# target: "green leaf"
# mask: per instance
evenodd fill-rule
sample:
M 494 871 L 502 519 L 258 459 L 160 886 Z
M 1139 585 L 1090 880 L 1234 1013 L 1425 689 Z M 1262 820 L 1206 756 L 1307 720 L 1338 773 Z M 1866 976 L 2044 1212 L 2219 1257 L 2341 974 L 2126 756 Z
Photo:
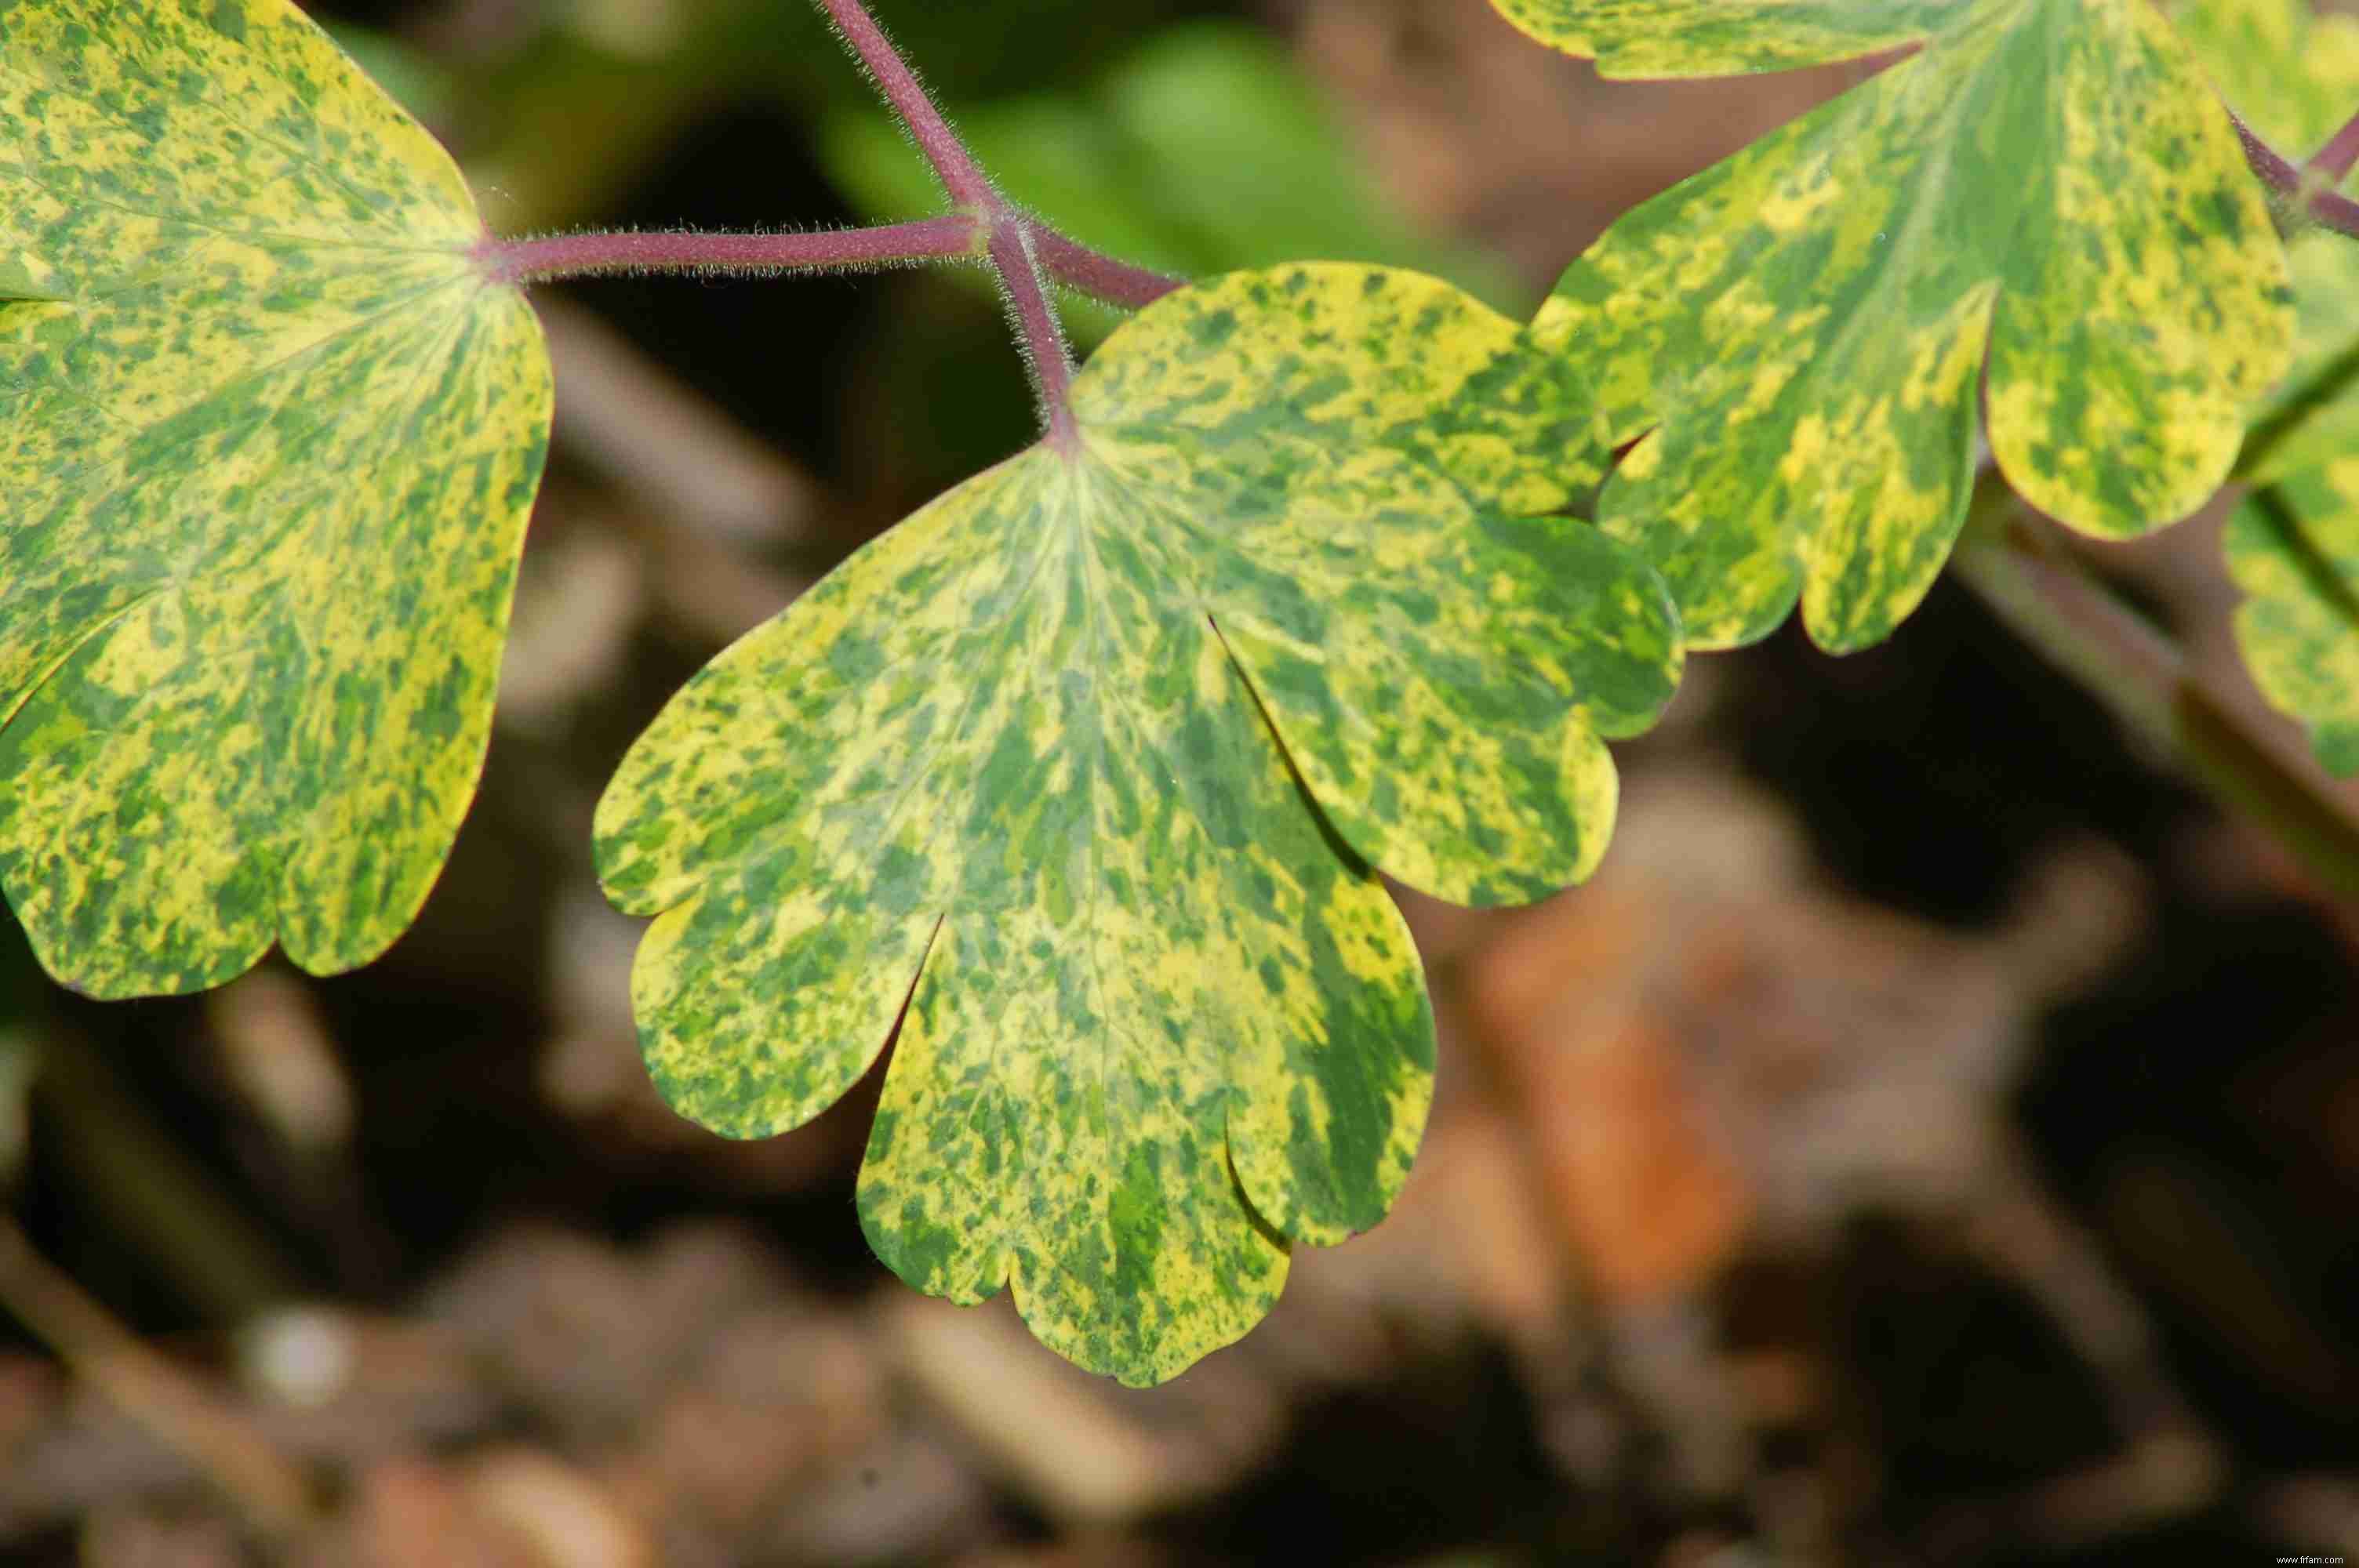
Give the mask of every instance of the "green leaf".
M 2309 0 L 2175 0 L 2166 10 L 2221 95 L 2264 140 L 2297 161 L 2323 144 L 2359 105 L 2359 20 L 2344 15 L 2317 13 Z
M 66 982 L 100 996 L 184 991 L 223 982 L 254 964 L 275 940 L 316 973 L 366 962 L 412 919 L 444 860 L 480 769 L 516 559 L 545 447 L 550 383 L 536 322 L 516 290 L 488 286 L 472 254 L 484 230 L 450 159 L 286 0 L 163 0 L 134 9 L 99 0 L 21 0 L 0 14 L 0 253 L 24 272 L 0 312 L 0 385 L 10 438 L 0 449 L 0 879 L 45 967 Z
M 1114 333 L 1077 379 L 1073 449 L 1036 448 L 956 489 L 876 542 L 690 681 L 628 755 L 597 815 L 601 877 L 622 908 L 658 917 L 639 951 L 633 989 L 653 1077 L 677 1109 L 722 1133 L 761 1137 L 810 1119 L 867 1071 L 909 999 L 860 1184 L 860 1215 L 880 1256 L 927 1292 L 973 1303 L 1008 1282 L 1038 1336 L 1083 1367 L 1150 1384 L 1245 1333 L 1277 1296 L 1292 1241 L 1331 1243 L 1379 1219 L 1409 1163 L 1428 1106 L 1433 1038 L 1415 952 L 1371 865 L 1447 899 L 1523 902 L 1587 874 L 1609 835 L 1616 784 L 1603 741 L 1648 723 L 1677 678 L 1677 627 L 1658 579 L 1626 550 L 1557 511 L 1600 460 L 1587 396 L 1509 323 L 1442 283 L 1404 273 L 1329 263 L 1234 276 L 1167 297 Z
M 1841 97 L 1626 215 L 1566 274 L 1534 333 L 1598 369 L 1605 413 L 1617 441 L 1647 433 L 1600 498 L 1601 525 L 1641 546 L 1664 571 L 1697 645 L 1737 645 L 1772 631 L 1799 599 L 1818 643 L 1853 650 L 1886 637 L 1930 587 L 1963 520 L 1976 455 L 1976 387 L 1985 386 L 1989 445 L 2014 488 L 2044 511 L 2096 535 L 2128 536 L 2195 510 L 2228 475 L 2251 406 L 2284 369 L 2291 324 L 2283 250 L 2223 111 L 2185 45 L 2139 0 L 1504 0 L 1507 15 L 1549 42 L 1595 54 L 1607 75 L 1694 75 L 1794 67 L 1911 44 L 1919 49 Z
M 2300 472 L 2246 499 L 2231 517 L 2223 535 L 2231 576 L 2249 596 L 2235 613 L 2234 627 L 2239 646 L 2256 684 L 2272 704 L 2306 724 L 2321 762 L 2337 775 L 2359 773 L 2359 456 Z
M 29 1142 L 29 1101 L 38 1070 L 34 1044 L 27 1033 L 15 1024 L 0 1024 L 0 1192 L 8 1189 L 23 1164 Z
M 2297 302 L 2297 326 L 2291 367 L 2256 408 L 2234 475 L 2246 482 L 2262 483 L 2359 449 L 2359 242 L 2334 232 L 2316 232 L 2296 236 L 2287 247 Z
M 2359 104 L 2359 18 L 2313 13 L 2306 0 L 2191 0 L 2172 9 L 2174 22 L 2224 98 L 2265 140 L 2297 159 L 2323 144 Z M 2258 408 L 2237 468 L 2237 478 L 2257 483 L 2302 470 L 2359 447 L 2359 240 L 2313 230 L 2294 238 L 2288 247 L 2298 310 L 2292 366 Z

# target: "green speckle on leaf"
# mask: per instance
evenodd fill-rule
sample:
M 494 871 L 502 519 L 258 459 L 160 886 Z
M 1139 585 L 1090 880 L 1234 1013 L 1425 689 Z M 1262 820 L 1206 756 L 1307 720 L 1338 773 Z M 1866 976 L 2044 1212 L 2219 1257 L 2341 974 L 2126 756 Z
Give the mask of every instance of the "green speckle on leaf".
M 184 991 L 227 980 L 281 941 L 297 963 L 324 973 L 380 953 L 410 922 L 442 864 L 480 771 L 511 585 L 549 426 L 549 375 L 536 321 L 515 290 L 487 287 L 472 256 L 483 227 L 451 161 L 286 0 L 162 0 L 135 7 L 88 0 L 26 0 L 0 15 L 0 396 L 7 414 L 0 466 L 9 507 L 0 571 L 0 880 L 44 965 L 64 981 L 102 996 Z
M 2321 145 L 2359 104 L 2359 17 L 2313 13 L 2307 0 L 2186 0 L 2172 11 L 2173 20 L 2222 93 L 2264 139 L 2298 161 Z M 2238 479 L 2256 484 L 2305 470 L 2359 449 L 2359 242 L 2332 232 L 2315 231 L 2296 235 L 2287 248 L 2298 308 L 2292 364 L 2257 410 L 2237 467 Z
M 1872 80 L 1627 214 L 1567 273 L 1534 331 L 1596 369 L 1614 439 L 1642 439 L 1601 496 L 1600 525 L 1639 546 L 1664 571 L 1697 645 L 1733 646 L 1769 633 L 1800 600 L 1813 637 L 1838 651 L 1878 642 L 1919 602 L 1945 560 L 1969 500 L 1980 399 L 1992 450 L 2016 490 L 2046 513 L 2099 536 L 2129 536 L 2192 512 L 2226 479 L 2253 403 L 2284 370 L 2291 326 L 2284 252 L 2223 111 L 2190 52 L 2146 0 L 1496 0 L 1513 21 L 1621 77 L 1778 70 L 1915 45 Z
M 861 1182 L 861 1217 L 882 1258 L 929 1292 L 974 1302 L 1008 1284 L 1037 1335 L 1082 1365 L 1141 1384 L 1163 1379 L 1251 1327 L 1277 1296 L 1292 1244 L 1334 1242 L 1384 1215 L 1417 1147 L 1430 1090 L 1432 1025 L 1414 949 L 1372 866 L 1446 898 L 1526 901 L 1587 874 L 1611 830 L 1616 784 L 1603 740 L 1646 725 L 1670 694 L 1680 660 L 1676 622 L 1656 575 L 1629 550 L 1556 512 L 1601 461 L 1588 395 L 1509 323 L 1440 282 L 1377 268 L 1309 265 L 1236 275 L 1166 298 L 1121 329 L 1079 376 L 1079 450 L 1034 449 L 962 485 L 884 536 L 691 681 L 630 753 L 598 812 L 598 860 L 610 894 L 654 922 L 633 981 L 652 1076 L 682 1113 L 731 1135 L 764 1136 L 814 1117 L 865 1072 L 908 1000 Z
M 2236 611 L 2234 628 L 2238 644 L 2256 683 L 2271 703 L 2306 724 L 2322 762 L 2336 774 L 2359 773 L 2359 454 L 2295 474 L 2247 498 L 2231 517 L 2223 536 L 2230 574 L 2248 596 Z
M 2256 412 L 2236 476 L 2252 489 L 2225 525 L 2223 543 L 2229 572 L 2247 596 L 2234 615 L 2235 637 L 2254 681 L 2271 703 L 2305 724 L 2322 763 L 2340 776 L 2359 773 L 2359 243 L 2322 230 L 2296 236 L 2288 248 L 2298 310 L 2292 366 Z M 2218 89 L 2266 140 L 2299 160 L 2330 136 L 2359 102 L 2359 19 L 2313 13 L 2305 0 L 2184 0 L 2172 16 Z
M 2166 12 L 2199 63 L 2226 101 L 2265 141 L 2298 162 L 2322 144 L 2359 104 L 2359 17 L 2319 11 L 2310 0 L 2166 0 Z

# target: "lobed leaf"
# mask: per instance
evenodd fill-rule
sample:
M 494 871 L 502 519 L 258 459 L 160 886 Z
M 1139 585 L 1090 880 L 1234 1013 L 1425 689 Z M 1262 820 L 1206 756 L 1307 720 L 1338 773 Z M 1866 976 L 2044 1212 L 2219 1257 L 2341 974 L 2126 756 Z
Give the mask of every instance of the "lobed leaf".
M 1569 270 L 1533 330 L 1538 339 L 1598 367 L 1605 416 L 1616 442 L 1643 438 L 1600 497 L 1600 525 L 1639 546 L 1665 572 L 1694 643 L 1727 647 L 1766 635 L 1799 600 L 1817 642 L 1844 651 L 1883 639 L 1929 590 L 1963 520 L 1976 455 L 1976 390 L 1985 393 L 1988 444 L 2014 488 L 2044 511 L 2099 536 L 2128 536 L 2194 510 L 2227 478 L 2252 405 L 2285 367 L 2290 327 L 2284 253 L 2226 118 L 2186 47 L 2143 0 L 1500 0 L 1506 14 L 1547 41 L 1593 54 L 1609 76 L 1782 69 L 1907 46 L 1916 51 L 1843 96 L 1627 214 Z
M 761 1137 L 810 1119 L 867 1071 L 908 1003 L 860 1181 L 860 1216 L 879 1255 L 914 1285 L 966 1303 L 1007 1283 L 1038 1336 L 1087 1368 L 1150 1384 L 1245 1332 L 1277 1299 L 1292 1242 L 1332 1242 L 1378 1220 L 1417 1147 L 1430 1091 L 1432 1026 L 1414 950 L 1372 867 L 1466 903 L 1525 901 L 1587 874 L 1610 832 L 1616 784 L 1602 739 L 1643 727 L 1669 697 L 1680 661 L 1674 618 L 1656 576 L 1628 551 L 1555 511 L 1600 467 L 1588 397 L 1505 320 L 1445 285 L 1411 274 L 1333 263 L 1239 275 L 1169 297 L 1115 332 L 1076 381 L 1074 449 L 1035 449 L 958 488 L 875 543 L 690 682 L 630 752 L 598 812 L 601 877 L 622 908 L 656 917 L 635 967 L 635 998 L 653 1077 L 677 1109 L 723 1133 Z
M 2359 242 L 2327 231 L 2294 236 L 2287 249 L 2296 297 L 2297 324 L 2290 368 L 2256 409 L 2234 473 L 2247 483 L 2264 483 L 2359 449 Z
M 0 486 L 8 497 L 0 558 L 0 880 L 45 967 L 65 982 L 104 997 L 192 990 L 234 978 L 279 940 L 302 967 L 323 973 L 368 961 L 408 925 L 440 871 L 479 773 L 517 556 L 545 447 L 550 381 L 536 323 L 517 290 L 490 286 L 471 255 L 484 231 L 451 159 L 287 0 L 18 0 L 0 14 Z

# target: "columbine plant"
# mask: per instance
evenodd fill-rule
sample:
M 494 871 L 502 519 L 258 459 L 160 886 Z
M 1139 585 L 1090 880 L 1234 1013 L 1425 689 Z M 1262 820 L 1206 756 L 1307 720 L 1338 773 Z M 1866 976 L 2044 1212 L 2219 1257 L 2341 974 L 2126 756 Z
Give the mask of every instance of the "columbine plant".
M 1795 12 L 1779 0 L 1500 0 L 1534 34 L 1631 74 L 1711 74 L 1888 53 L 1880 75 L 1621 221 L 1526 328 L 1430 277 L 1314 261 L 1181 287 L 1049 229 L 995 188 L 858 0 L 821 1 L 940 180 L 944 213 L 837 233 L 488 235 L 454 166 L 286 0 L 164 0 L 131 19 L 101 0 L 25 0 L 2 11 L 0 339 L 9 363 L 8 530 L 0 535 L 0 881 L 50 973 L 104 997 L 193 990 L 239 975 L 276 944 L 316 973 L 367 962 L 415 917 L 479 776 L 518 553 L 547 446 L 550 373 L 525 287 L 600 272 L 834 272 L 939 261 L 990 268 L 1039 402 L 1040 441 L 908 518 L 690 681 L 630 752 L 599 808 L 595 855 L 614 902 L 652 920 L 632 982 L 652 1076 L 682 1114 L 734 1137 L 780 1132 L 839 1098 L 898 1038 L 859 1184 L 861 1221 L 881 1257 L 925 1291 L 973 1302 L 1007 1287 L 1039 1337 L 1088 1368 L 1151 1383 L 1246 1331 L 1277 1296 L 1295 1244 L 1332 1242 L 1379 1219 L 1408 1168 L 1431 1093 L 1432 1021 L 1414 949 L 1378 875 L 1470 905 L 1522 903 L 1588 875 L 1610 836 L 1617 786 L 1604 741 L 1645 728 L 1669 697 L 1686 649 L 1753 641 L 1801 604 L 1814 636 L 1841 650 L 1886 636 L 1923 595 L 1972 514 L 1968 579 L 2335 876 L 2359 866 L 2359 836 L 2266 740 L 2187 722 L 2187 676 L 2027 529 L 2026 503 L 2101 538 L 2143 532 L 2213 495 L 2245 446 L 2256 517 L 2232 535 L 2256 670 L 2335 759 L 2359 763 L 2357 604 L 2359 486 L 2337 467 L 2358 333 L 2305 293 L 2300 371 L 2275 400 L 2294 330 L 2280 223 L 2359 230 L 2338 184 L 2359 149 L 2348 126 L 2299 170 L 2223 113 L 2184 42 L 2141 0 L 1858 0 Z M 2191 34 L 2302 56 L 2288 0 L 2212 0 L 2186 16 Z M 1057 317 L 1060 287 L 1140 312 L 1077 370 Z M 2359 300 L 2339 251 L 2317 296 Z

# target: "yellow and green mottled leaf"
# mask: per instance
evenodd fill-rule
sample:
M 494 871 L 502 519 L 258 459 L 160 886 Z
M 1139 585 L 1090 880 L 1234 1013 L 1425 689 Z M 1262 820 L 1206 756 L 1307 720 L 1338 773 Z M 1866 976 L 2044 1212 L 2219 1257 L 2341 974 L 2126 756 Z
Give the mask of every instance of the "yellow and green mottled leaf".
M 1680 660 L 1676 622 L 1658 577 L 1630 551 L 1560 513 L 1602 465 L 1589 396 L 1506 321 L 1445 285 L 1412 274 L 1328 263 L 1234 276 L 1166 298 L 1116 331 L 1077 379 L 1071 449 L 1038 448 L 962 486 L 880 539 L 690 681 L 626 758 L 597 816 L 601 877 L 620 906 L 656 918 L 635 967 L 635 998 L 653 1077 L 684 1115 L 736 1137 L 772 1134 L 817 1115 L 869 1068 L 908 1001 L 859 1187 L 862 1220 L 880 1256 L 925 1291 L 972 1303 L 1007 1284 L 1038 1337 L 1084 1367 L 1149 1384 L 1244 1334 L 1277 1298 L 1293 1242 L 1331 1243 L 1382 1217 L 1418 1144 L 1430 1088 L 1432 1027 L 1415 952 L 1372 867 L 1472 903 L 1527 900 L 1586 874 L 1611 830 L 1615 776 L 1601 739 L 1643 727 L 1669 697 Z
M 550 382 L 536 324 L 518 291 L 488 284 L 471 255 L 484 232 L 449 157 L 286 0 L 16 0 L 0 9 L 0 881 L 50 972 L 100 996 L 186 991 L 229 979 L 281 941 L 296 962 L 321 973 L 366 962 L 410 922 L 443 861 L 479 773 L 521 535 L 545 450 Z
M 2318 11 L 2309 0 L 2167 0 L 2164 10 L 2223 97 L 2265 141 L 2298 162 L 2324 143 L 2359 105 L 2359 17 Z
M 1493 0 L 1497 11 L 1531 36 L 1560 49 L 1596 60 L 1603 74 L 1637 79 L 1734 75 L 1786 70 L 1853 59 L 1918 41 L 1946 26 L 1958 0 Z
M 2256 685 L 2272 704 L 2306 725 L 2323 764 L 2339 774 L 2359 773 L 2359 241 L 2313 230 L 2288 244 L 2298 311 L 2292 367 L 2255 414 L 2236 476 L 2256 488 L 2231 516 L 2223 539 L 2230 574 L 2247 595 L 2234 618 L 2237 643 Z M 2182 0 L 2170 15 L 2221 92 L 2265 140 L 2298 160 L 2323 143 L 2359 104 L 2359 19 L 2315 11 L 2303 0 Z
M 2263 138 L 2298 161 L 2324 142 L 2359 105 L 2359 17 L 2314 12 L 2305 0 L 2182 0 L 2169 15 L 2222 94 Z M 2359 448 L 2359 242 L 2331 232 L 2312 231 L 2295 236 L 2287 247 L 2298 306 L 2293 364 L 2256 412 L 2236 472 L 2239 479 L 2263 483 Z
M 2252 414 L 2250 429 L 2235 467 L 2238 480 L 2260 484 L 2359 449 L 2359 241 L 2326 231 L 2294 236 L 2287 247 L 2296 297 L 2298 322 L 2291 367 Z
M 2223 110 L 2187 48 L 2144 0 L 1500 0 L 1507 15 L 1544 39 L 1594 55 L 1607 75 L 1693 75 L 1784 68 L 1910 45 L 1916 51 L 1851 92 L 1627 214 L 1567 272 L 1534 333 L 1598 369 L 1604 416 L 1617 441 L 1646 436 L 1600 497 L 1600 524 L 1661 567 L 1696 645 L 1730 646 L 1767 634 L 1800 600 L 1813 637 L 1830 649 L 1851 650 L 1884 638 L 1928 591 L 1963 520 L 1975 456 L 1977 389 L 1986 391 L 1988 443 L 2013 486 L 2043 511 L 2099 536 L 2128 536 L 2191 512 L 2228 476 L 2251 406 L 2284 370 L 2291 325 L 2284 252 Z
M 2304 470 L 2245 499 L 2229 521 L 2223 539 L 2230 573 L 2248 596 L 2234 620 L 2238 643 L 2256 684 L 2270 702 L 2307 725 L 2321 760 L 2336 774 L 2359 773 L 2359 453 Z

